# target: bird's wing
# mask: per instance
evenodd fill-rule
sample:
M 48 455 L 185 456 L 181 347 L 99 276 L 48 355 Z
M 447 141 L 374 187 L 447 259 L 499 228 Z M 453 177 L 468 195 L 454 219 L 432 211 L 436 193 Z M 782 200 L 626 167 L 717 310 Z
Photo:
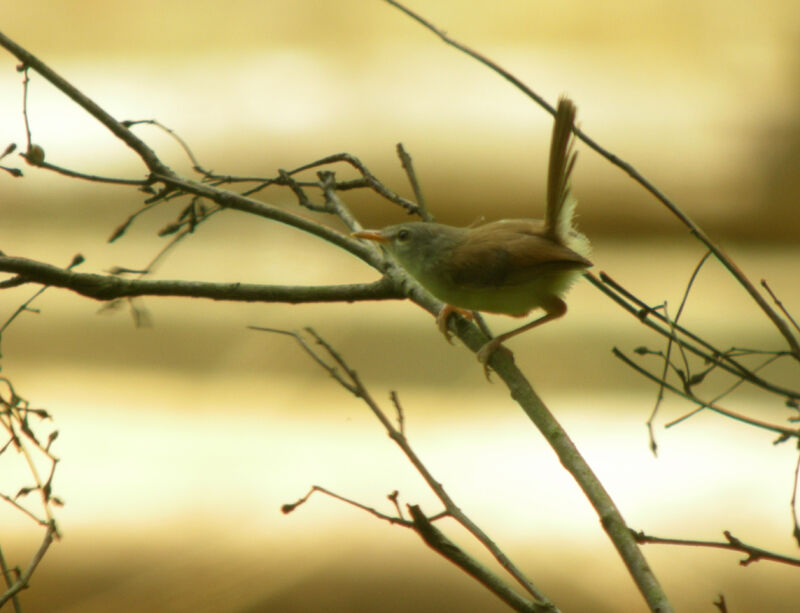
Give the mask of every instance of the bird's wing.
M 591 262 L 568 248 L 541 235 L 543 224 L 536 220 L 503 220 L 472 229 L 465 240 L 453 249 L 448 274 L 456 284 L 476 289 L 520 285 L 530 282 L 544 275 L 591 267 Z

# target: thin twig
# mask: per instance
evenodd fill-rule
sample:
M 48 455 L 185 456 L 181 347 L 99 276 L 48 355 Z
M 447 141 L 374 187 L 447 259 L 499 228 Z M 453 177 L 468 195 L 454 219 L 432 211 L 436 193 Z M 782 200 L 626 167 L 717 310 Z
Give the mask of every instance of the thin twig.
M 28 585 L 34 572 L 52 543 L 57 533 L 55 526 L 55 522 L 51 521 L 49 526 L 45 534 L 43 541 L 26 570 L 6 592 L 0 595 L 0 607 L 2 607 L 5 603 Z
M 761 279 L 761 284 L 764 288 L 769 294 L 775 304 L 779 308 L 786 318 L 793 326 L 800 333 L 800 326 L 798 323 L 785 307 L 781 300 L 775 294 L 765 279 Z
M 711 254 L 710 252 L 706 252 L 693 271 L 687 284 L 680 304 L 677 313 L 670 323 L 670 327 L 665 358 L 664 359 L 664 368 L 662 374 L 662 382 L 659 387 L 655 404 L 653 409 L 646 423 L 650 439 L 650 445 L 653 456 L 657 455 L 657 445 L 653 430 L 653 424 L 659 408 L 664 397 L 664 384 L 666 381 L 672 348 L 675 337 L 675 329 L 686 305 L 689 293 L 700 270 Z M 664 309 L 664 315 L 668 318 L 665 302 Z M 688 365 L 687 363 L 686 373 L 688 377 Z
M 677 419 L 671 421 L 665 424 L 665 428 L 671 427 L 691 417 L 707 408 L 709 403 L 715 405 L 723 398 L 731 393 L 744 383 L 744 379 L 738 377 L 734 383 L 711 399 L 708 403 L 704 403 L 699 407 L 687 414 Z M 753 370 L 755 372 L 767 366 L 779 358 L 780 356 L 773 355 Z M 694 394 L 689 392 L 690 385 L 685 385 L 684 388 L 690 398 L 697 398 Z
M 24 312 L 35 312 L 29 306 L 48 289 L 49 285 L 45 284 L 40 288 L 28 299 L 19 306 L 0 327 L 0 348 L 1 346 L 3 333 L 18 316 Z M 63 271 L 67 274 L 75 267 L 79 265 L 84 261 L 82 255 L 78 254 L 72 258 L 70 265 Z M 18 277 L 8 281 L 10 282 L 3 287 L 11 287 L 21 285 L 29 281 Z M 5 257 L 0 251 L 0 259 Z M 0 357 L 3 355 L 0 349 Z M 5 271 L 8 272 L 17 272 L 15 271 Z
M 12 571 L 8 566 L 2 553 L 2 549 L 0 547 L 0 572 L 2 572 L 3 578 L 7 588 L 11 588 L 14 584 L 15 579 L 12 579 Z M 16 594 L 12 596 L 12 603 L 15 613 L 21 613 L 21 606 L 17 595 Z M 19 570 L 16 566 L 13 571 L 15 575 L 19 576 Z
M 34 165 L 40 168 L 53 171 L 64 176 L 94 182 L 116 185 L 124 185 L 144 187 L 153 183 L 148 179 L 130 179 L 113 177 L 109 177 L 84 173 L 59 166 L 44 161 Z
M 191 162 L 194 169 L 205 175 L 210 175 L 210 173 L 204 170 L 189 146 L 183 138 L 176 132 L 155 119 L 148 120 L 125 120 L 119 123 L 125 127 L 129 128 L 134 126 L 143 124 L 156 126 L 166 133 L 175 140 L 184 151 Z
M 302 348 L 340 384 L 357 397 L 362 399 L 374 415 L 381 423 L 391 438 L 400 448 L 431 489 L 443 504 L 446 512 L 434 517 L 451 516 L 476 537 L 492 554 L 501 566 L 507 570 L 517 581 L 549 611 L 553 611 L 552 604 L 542 593 L 482 530 L 464 514 L 447 493 L 442 485 L 433 476 L 425 465 L 412 449 L 401 429 L 395 427 L 376 402 L 361 381 L 357 373 L 351 368 L 340 354 L 311 328 L 305 329 L 333 360 L 336 366 L 331 365 L 316 352 L 295 332 L 276 330 L 268 330 L 291 336 L 300 344 Z M 490 589 L 496 592 L 497 586 L 501 584 L 500 580 L 495 578 Z
M 403 168 L 408 178 L 414 192 L 418 207 L 419 216 L 425 221 L 434 221 L 434 218 L 427 208 L 424 196 L 413 166 L 413 162 L 411 157 L 405 149 L 402 143 L 398 143 L 396 147 L 397 153 L 400 159 Z
M 793 536 L 799 547 L 800 545 L 800 523 L 798 523 L 797 503 L 798 485 L 798 480 L 800 477 L 800 453 L 798 456 L 794 472 L 792 492 L 790 503 L 790 507 L 793 523 Z
M 752 384 L 762 389 L 767 390 L 785 397 L 800 399 L 800 391 L 777 385 L 758 376 L 736 360 L 732 354 L 722 351 L 683 327 L 675 323 L 674 330 L 704 348 L 698 348 L 682 338 L 674 335 L 674 341 L 701 358 L 720 367 L 734 375 L 743 378 Z M 670 336 L 669 330 L 660 326 L 651 319 L 655 318 L 671 327 L 669 319 L 642 301 L 611 278 L 604 272 L 600 272 L 600 280 L 590 273 L 585 273 L 584 278 L 635 317 L 643 324 L 666 338 Z M 779 353 L 784 356 L 791 353 Z
M 30 152 L 33 146 L 31 134 L 30 124 L 27 112 L 28 106 L 28 102 L 27 104 L 30 79 L 29 74 L 29 66 L 23 64 L 22 68 L 23 76 L 23 97 L 22 104 L 23 116 L 26 134 L 26 152 Z
M 386 521 L 392 524 L 398 524 L 407 527 L 412 527 L 414 523 L 399 516 L 397 517 L 385 514 L 373 508 L 331 491 L 321 486 L 313 485 L 305 495 L 293 503 L 288 503 L 281 506 L 281 512 L 285 514 L 289 514 L 306 502 L 316 491 L 364 511 L 379 519 Z
M 360 242 L 324 225 L 292 213 L 276 206 L 270 205 L 237 193 L 212 187 L 207 185 L 171 176 L 158 175 L 155 178 L 173 188 L 208 199 L 223 207 L 234 209 L 276 221 L 299 229 L 340 247 L 377 267 L 373 252 Z
M 390 398 L 392 402 L 395 407 L 397 414 L 398 429 L 401 433 L 401 434 L 405 435 L 405 422 L 404 411 L 400 402 L 399 396 L 395 390 L 390 391 Z
M 13 506 L 26 515 L 31 519 L 41 526 L 45 526 L 48 525 L 48 520 L 37 517 L 36 515 L 26 508 L 20 504 L 13 498 L 5 494 L 0 493 L 0 497 L 5 501 Z
M 23 67 L 33 69 L 97 120 L 116 136 L 137 153 L 150 171 L 162 175 L 173 175 L 172 171 L 162 163 L 153 151 L 140 139 L 87 96 L 63 78 L 38 58 L 0 32 L 0 45 L 6 49 L 21 61 Z
M 744 416 L 725 409 L 715 404 L 701 401 L 701 400 L 670 384 L 665 383 L 665 388 L 672 392 L 705 408 L 735 420 L 763 429 L 777 433 L 784 437 L 796 437 L 800 438 L 800 431 L 772 424 Z M 641 374 L 655 382 L 659 383 L 662 379 L 644 369 L 622 353 L 618 348 L 614 347 L 612 350 L 613 355 Z
M 417 532 L 432 549 L 450 561 L 490 590 L 513 609 L 523 613 L 552 613 L 557 610 L 550 604 L 532 603 L 525 600 L 504 584 L 499 584 L 493 581 L 493 574 L 485 567 L 461 549 L 431 522 L 417 505 L 407 505 Z
M 652 536 L 640 531 L 634 533 L 637 542 L 644 544 L 664 544 L 716 548 L 742 552 L 748 554 L 746 558 L 739 561 L 740 565 L 745 566 L 761 560 L 767 560 L 800 567 L 800 559 L 775 553 L 761 548 L 746 544 L 726 530 L 723 533 L 727 541 L 710 541 L 686 539 L 675 539 Z
M 347 163 L 356 169 L 371 188 L 386 199 L 401 206 L 410 214 L 415 214 L 419 215 L 420 211 L 417 205 L 397 194 L 381 183 L 362 161 L 350 154 L 345 152 L 327 156 L 318 160 L 298 167 L 288 172 L 290 176 L 306 170 L 334 163 L 341 162 Z

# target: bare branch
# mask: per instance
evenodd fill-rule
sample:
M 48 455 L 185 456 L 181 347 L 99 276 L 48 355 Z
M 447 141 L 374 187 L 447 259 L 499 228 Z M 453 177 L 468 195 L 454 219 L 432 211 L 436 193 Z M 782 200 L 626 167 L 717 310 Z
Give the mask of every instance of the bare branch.
M 793 481 L 792 493 L 790 501 L 790 508 L 793 524 L 793 536 L 799 547 L 800 545 L 800 522 L 798 522 L 797 504 L 798 492 L 798 482 L 800 478 L 800 455 L 799 453 L 795 466 Z
M 291 286 L 236 283 L 220 283 L 168 280 L 126 279 L 118 276 L 76 272 L 24 258 L 0 256 L 0 271 L 16 273 L 26 282 L 40 283 L 44 285 L 64 288 L 94 299 L 104 301 L 137 296 L 179 296 L 231 301 L 299 303 L 316 302 L 351 302 L 363 300 L 385 300 L 402 298 L 402 294 L 389 282 L 384 279 L 368 284 L 352 284 L 325 286 Z
M 359 172 L 366 183 L 366 185 L 388 200 L 403 207 L 410 214 L 420 214 L 419 207 L 412 202 L 400 196 L 381 183 L 367 167 L 357 157 L 345 152 L 331 155 L 288 171 L 287 175 L 293 175 L 306 170 L 333 163 L 342 162 L 349 164 Z
M 362 510 L 380 519 L 388 522 L 392 524 L 397 524 L 412 528 L 414 523 L 401 517 L 396 517 L 384 514 L 371 507 L 362 504 L 356 501 L 335 493 L 321 486 L 313 485 L 308 492 L 304 496 L 293 503 L 285 504 L 281 506 L 281 512 L 287 515 L 306 502 L 315 492 L 319 492 L 335 499 Z
M 670 360 L 670 356 L 675 337 L 675 328 L 684 310 L 688 297 L 689 293 L 700 270 L 710 255 L 710 252 L 706 252 L 695 268 L 686 286 L 678 311 L 673 319 L 670 323 L 670 331 L 667 342 L 667 346 L 660 386 L 657 395 L 654 407 L 646 423 L 650 437 L 652 454 L 657 455 L 657 446 L 653 430 L 653 424 L 664 396 L 664 385 L 666 382 Z M 665 317 L 666 315 L 666 303 L 665 305 Z
M 763 429 L 777 433 L 784 437 L 800 437 L 800 430 L 779 426 L 744 416 L 725 409 L 711 402 L 705 402 L 694 396 L 666 382 L 661 378 L 649 372 L 635 363 L 617 348 L 613 347 L 612 353 L 636 371 L 660 385 L 663 383 L 664 388 L 700 406 L 735 420 Z
M 675 539 L 652 536 L 640 531 L 634 533 L 637 542 L 644 544 L 663 544 L 717 548 L 747 553 L 747 558 L 740 560 L 740 565 L 745 566 L 761 560 L 767 560 L 800 567 L 800 559 L 782 555 L 757 547 L 747 544 L 735 537 L 727 530 L 723 532 L 727 540 L 723 542 L 719 541 L 709 541 L 686 539 Z
M 0 608 L 9 600 L 13 598 L 18 592 L 27 587 L 35 570 L 52 543 L 57 533 L 55 527 L 55 523 L 51 521 L 45 535 L 42 543 L 34 556 L 25 572 L 21 575 L 7 591 L 0 595 Z
M 768 293 L 776 305 L 784 315 L 784 316 L 792 325 L 796 331 L 800 332 L 800 326 L 793 316 L 788 311 L 781 300 L 776 295 L 771 288 L 766 280 L 762 278 L 761 284 Z
M 129 179 L 112 177 L 108 177 L 92 174 L 83 173 L 59 166 L 53 164 L 45 161 L 36 164 L 37 167 L 53 171 L 64 176 L 93 182 L 120 185 L 126 185 L 144 187 L 151 184 L 151 181 L 146 179 Z
M 273 220 L 299 229 L 319 237 L 352 253 L 377 268 L 382 265 L 382 258 L 377 258 L 375 250 L 347 236 L 328 227 L 282 209 L 236 193 L 207 185 L 171 176 L 158 175 L 154 178 L 164 183 L 169 187 L 206 198 L 224 207 L 230 208 Z
M 415 530 L 432 549 L 460 568 L 494 593 L 502 600 L 516 611 L 542 613 L 553 613 L 557 609 L 551 604 L 531 603 L 523 599 L 506 585 L 498 581 L 494 574 L 465 552 L 433 525 L 417 505 L 407 505 L 413 521 Z
M 692 353 L 738 377 L 742 378 L 760 388 L 790 398 L 800 398 L 800 391 L 790 389 L 773 383 L 762 378 L 735 359 L 735 354 L 727 351 L 720 350 L 687 329 L 670 320 L 655 309 L 639 299 L 611 278 L 604 272 L 600 272 L 600 280 L 590 273 L 585 273 L 584 278 L 635 317 L 644 325 L 666 338 L 671 337 L 670 328 L 672 332 L 673 340 Z M 668 325 L 670 329 L 664 328 L 653 321 L 654 318 Z M 686 337 L 700 347 L 693 345 L 680 336 Z M 788 352 L 777 353 L 781 355 L 792 355 Z M 674 335 L 678 331 L 681 336 Z
M 498 562 L 512 577 L 544 606 L 546 611 L 554 611 L 553 605 L 543 594 L 501 550 L 455 503 L 447 493 L 441 483 L 437 481 L 411 447 L 403 432 L 405 424 L 401 419 L 400 428 L 396 428 L 372 397 L 361 381 L 358 375 L 346 362 L 341 355 L 312 329 L 305 329 L 334 361 L 338 368 L 331 365 L 309 346 L 297 333 L 277 330 L 269 330 L 293 336 L 306 352 L 344 387 L 358 398 L 362 399 L 387 431 L 390 437 L 400 448 L 431 489 L 445 506 L 445 512 L 434 517 L 451 516 L 476 537 L 492 554 Z M 392 397 L 396 410 L 401 411 L 397 395 L 393 393 Z M 492 587 L 498 585 L 499 579 L 494 578 L 491 583 Z M 489 584 L 485 584 L 488 588 L 497 593 Z
M 420 217 L 426 221 L 434 221 L 433 217 L 428 210 L 426 204 L 425 199 L 423 194 L 413 166 L 412 158 L 405 149 L 402 143 L 398 143 L 396 149 L 401 162 L 402 166 L 406 173 L 415 195 L 418 204 Z
M 171 175 L 172 171 L 165 165 L 149 147 L 127 128 L 74 86 L 63 78 L 38 58 L 0 32 L 0 45 L 6 49 L 21 61 L 23 68 L 31 68 L 51 83 L 97 120 L 116 136 L 137 153 L 151 172 L 163 175 Z

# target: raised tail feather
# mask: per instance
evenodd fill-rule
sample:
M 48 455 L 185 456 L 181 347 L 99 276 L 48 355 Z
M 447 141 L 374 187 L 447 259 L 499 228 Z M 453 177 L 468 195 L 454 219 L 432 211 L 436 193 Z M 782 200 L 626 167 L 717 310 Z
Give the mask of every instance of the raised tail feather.
M 576 114 L 576 107 L 570 99 L 562 96 L 558 103 L 552 136 L 548 172 L 545 226 L 545 235 L 552 240 L 570 248 L 587 258 L 591 249 L 587 239 L 573 227 L 573 218 L 577 201 L 570 193 L 570 177 L 578 155 L 573 149 L 572 133 Z

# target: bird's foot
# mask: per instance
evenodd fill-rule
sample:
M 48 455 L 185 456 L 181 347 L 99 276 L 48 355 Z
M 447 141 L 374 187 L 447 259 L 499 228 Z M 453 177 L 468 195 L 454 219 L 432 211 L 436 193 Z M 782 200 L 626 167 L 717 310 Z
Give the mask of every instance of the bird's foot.
M 490 367 L 488 362 L 494 352 L 500 350 L 504 351 L 509 354 L 512 353 L 502 345 L 502 339 L 500 337 L 496 337 L 483 345 L 476 354 L 479 362 L 483 365 L 486 378 L 491 382 L 490 373 Z
M 451 334 L 448 328 L 448 320 L 451 314 L 457 313 L 471 321 L 474 319 L 472 312 L 449 304 L 445 304 L 436 317 L 436 322 L 439 329 L 448 341 L 452 344 Z

